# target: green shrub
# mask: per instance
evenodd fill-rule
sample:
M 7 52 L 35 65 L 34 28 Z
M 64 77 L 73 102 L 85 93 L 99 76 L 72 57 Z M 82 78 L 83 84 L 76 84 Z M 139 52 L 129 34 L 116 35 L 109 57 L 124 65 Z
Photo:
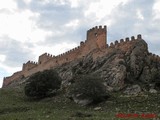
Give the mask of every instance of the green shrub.
M 77 96 L 78 95 L 80 99 L 90 99 L 94 101 L 92 102 L 96 102 L 95 103 L 103 100 L 107 98 L 105 97 L 108 97 L 108 95 L 106 91 L 106 89 L 103 83 L 102 79 L 96 76 L 88 75 L 84 75 L 82 76 L 78 76 L 74 77 L 72 81 L 74 81 L 72 85 L 70 86 L 69 91 L 69 95 L 73 96 Z
M 26 85 L 24 89 L 25 91 L 25 95 L 32 98 L 43 98 L 47 96 L 52 95 L 50 94 L 54 92 L 52 91 L 55 91 L 60 88 L 61 83 L 61 79 L 58 75 L 54 70 L 46 70 L 42 72 L 38 72 L 31 76 L 28 80 Z
M 160 72 L 158 71 L 156 71 L 154 76 L 154 80 L 153 78 L 155 85 L 155 86 L 159 91 L 160 89 Z

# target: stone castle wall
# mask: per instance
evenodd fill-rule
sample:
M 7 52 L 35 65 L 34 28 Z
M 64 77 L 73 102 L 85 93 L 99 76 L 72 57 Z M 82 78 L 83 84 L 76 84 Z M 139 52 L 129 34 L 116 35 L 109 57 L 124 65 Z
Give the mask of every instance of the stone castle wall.
M 24 77 L 27 77 L 39 71 L 42 71 L 48 69 L 54 68 L 63 64 L 69 62 L 76 60 L 85 56 L 89 53 L 94 50 L 96 50 L 93 55 L 93 59 L 96 59 L 97 57 L 101 57 L 107 54 L 108 53 L 113 51 L 113 49 L 120 49 L 125 52 L 132 48 L 133 42 L 135 42 L 137 40 L 142 40 L 142 37 L 139 33 L 136 38 L 133 36 L 130 38 L 128 37 L 124 39 L 117 40 L 113 43 L 111 42 L 109 46 L 107 43 L 107 39 L 106 41 L 107 36 L 107 32 L 106 27 L 105 25 L 102 29 L 102 26 L 98 26 L 100 27 L 95 27 L 87 31 L 87 37 L 85 41 L 80 42 L 80 44 L 79 46 L 68 51 L 62 54 L 56 56 L 45 53 L 40 56 L 39 57 L 38 62 L 28 61 L 28 62 L 23 64 L 22 71 L 17 72 L 12 75 L 12 76 L 4 78 L 3 84 L 3 88 L 4 87 L 8 85 L 15 80 L 17 80 Z M 148 53 L 151 60 L 154 62 L 160 61 L 160 57 L 157 55 L 150 53 Z
M 115 49 L 120 49 L 120 50 L 125 52 L 132 48 L 133 46 L 133 42 L 136 42 L 138 40 L 142 40 L 142 36 L 140 35 L 141 34 L 137 35 L 137 37 L 131 36 L 131 38 L 127 37 L 125 39 L 121 39 L 118 41 L 119 40 L 115 40 L 114 44 L 112 41 L 109 46 L 107 43 L 104 48 L 105 49 L 102 49 L 96 53 L 93 54 L 93 59 L 96 59 L 98 57 L 102 57 L 110 52 L 111 52 Z
M 4 78 L 3 83 L 3 87 L 7 86 L 9 84 L 13 81 L 23 77 L 27 77 L 39 71 L 42 71 L 48 69 L 54 68 L 68 62 L 70 62 L 83 57 L 84 56 L 85 56 L 90 52 L 95 49 L 101 49 L 105 47 L 106 43 L 107 33 L 106 26 L 102 27 L 102 26 L 97 27 L 97 26 L 87 31 L 87 37 L 85 41 L 80 42 L 80 44 L 79 46 L 68 51 L 62 54 L 55 56 L 51 55 L 47 53 L 42 54 L 39 58 L 38 62 L 28 61 L 28 62 L 23 64 L 22 71 L 20 71 L 16 73 L 15 72 L 12 76 Z
M 3 81 L 3 86 L 1 87 L 4 87 L 8 85 L 15 80 L 21 79 L 23 77 L 22 72 L 23 71 L 20 71 L 13 74 L 13 75 L 9 77 L 5 77 Z

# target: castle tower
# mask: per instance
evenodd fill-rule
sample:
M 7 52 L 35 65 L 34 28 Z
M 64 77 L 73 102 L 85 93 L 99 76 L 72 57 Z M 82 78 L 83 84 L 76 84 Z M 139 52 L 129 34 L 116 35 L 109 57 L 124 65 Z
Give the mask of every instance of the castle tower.
M 87 41 L 93 41 L 91 42 L 96 44 L 96 47 L 100 48 L 104 48 L 106 46 L 107 42 L 107 28 L 105 25 L 102 29 L 102 26 L 97 27 L 97 26 L 87 31 Z

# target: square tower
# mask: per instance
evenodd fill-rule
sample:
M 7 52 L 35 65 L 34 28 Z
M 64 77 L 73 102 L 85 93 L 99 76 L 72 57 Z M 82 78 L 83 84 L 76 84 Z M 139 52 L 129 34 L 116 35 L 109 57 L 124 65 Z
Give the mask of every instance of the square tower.
M 98 26 L 94 27 L 91 29 L 87 31 L 87 41 L 91 41 L 89 42 L 94 44 L 95 42 L 97 46 L 99 48 L 104 48 L 106 46 L 107 42 L 107 28 L 105 25 L 102 29 L 102 26 L 96 27 Z

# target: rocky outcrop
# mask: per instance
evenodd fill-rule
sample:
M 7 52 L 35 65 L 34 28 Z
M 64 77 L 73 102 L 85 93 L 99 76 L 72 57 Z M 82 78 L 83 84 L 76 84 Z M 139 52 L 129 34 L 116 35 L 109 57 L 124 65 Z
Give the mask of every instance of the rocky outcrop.
M 97 57 L 95 60 L 93 57 L 93 52 L 94 52 L 95 55 L 95 51 L 94 51 L 92 52 L 82 59 L 80 59 L 77 61 L 62 66 L 57 69 L 58 70 L 60 75 L 64 81 L 62 86 L 67 86 L 71 82 L 69 82 L 72 78 L 74 76 L 78 74 L 95 74 L 99 76 L 104 79 L 104 83 L 109 91 L 118 91 L 124 88 L 128 85 L 133 84 L 145 84 L 146 86 L 153 82 L 160 80 L 157 76 L 160 75 L 160 61 L 154 61 L 152 58 L 154 57 L 148 51 L 148 47 L 146 42 L 143 40 L 136 40 L 131 43 L 132 44 L 123 45 L 123 47 L 119 46 L 112 48 L 112 50 L 111 51 L 107 51 L 104 56 L 100 57 Z
M 69 62 L 71 63 L 64 64 L 56 68 L 60 76 L 63 80 L 62 84 L 62 88 L 68 89 L 66 88 L 71 84 L 70 80 L 75 76 L 81 74 L 85 75 L 86 74 L 94 74 L 104 79 L 104 84 L 106 87 L 108 91 L 117 91 L 126 89 L 128 85 L 140 85 L 143 90 L 143 87 L 149 87 L 149 83 L 150 84 L 157 82 L 157 86 L 159 86 L 160 88 L 160 59 L 156 56 L 148 52 L 148 48 L 147 44 L 144 40 L 140 39 L 140 40 L 136 39 L 131 41 L 126 41 L 121 43 L 117 43 L 117 44 L 106 49 L 96 49 L 91 52 L 87 55 L 75 61 Z M 148 90 L 151 88 L 147 88 Z

